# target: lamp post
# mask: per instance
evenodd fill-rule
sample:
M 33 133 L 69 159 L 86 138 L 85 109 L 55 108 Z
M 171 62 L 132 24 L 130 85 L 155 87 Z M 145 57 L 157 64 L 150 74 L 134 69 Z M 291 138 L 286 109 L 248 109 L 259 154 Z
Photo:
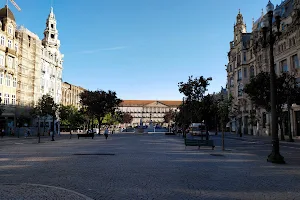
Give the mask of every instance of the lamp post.
M 38 120 L 38 143 L 40 143 L 40 116 L 39 115 L 37 116 Z
M 285 82 L 283 85 L 285 88 L 288 88 L 287 93 L 287 102 L 288 118 L 288 124 L 289 140 L 287 141 L 291 142 L 294 142 L 293 136 L 292 136 L 291 119 L 291 103 L 290 98 L 292 94 L 291 91 L 292 90 L 294 89 L 295 84 L 293 80 L 293 76 L 295 74 L 291 74 L 292 76 L 290 77 L 286 77 Z
M 53 113 L 52 118 L 52 124 L 53 122 L 52 127 L 52 137 L 51 141 L 55 141 L 54 138 L 54 129 L 55 117 L 55 113 L 56 109 L 54 105 L 52 108 Z
M 272 151 L 267 160 L 268 162 L 277 163 L 281 163 L 281 164 L 285 163 L 284 158 L 284 157 L 280 155 L 279 149 L 278 126 L 278 118 L 276 110 L 277 102 L 276 104 L 277 99 L 277 95 L 276 76 L 274 66 L 274 60 L 273 49 L 276 39 L 280 34 L 280 20 L 281 22 L 280 11 L 277 5 L 275 10 L 274 10 L 274 6 L 271 2 L 270 0 L 269 1 L 266 8 L 267 12 L 267 17 L 265 17 L 261 26 L 262 26 L 263 38 L 263 46 L 266 47 L 268 42 L 269 47 L 270 67 L 270 81 L 271 111 L 271 115 L 272 125 L 271 123 L 272 131 Z M 273 17 L 274 16 L 276 20 L 277 32 L 273 36 L 272 24 L 273 26 Z M 267 39 L 267 33 L 269 33 L 269 37 Z M 274 15 L 273 15 L 273 11 L 274 11 Z

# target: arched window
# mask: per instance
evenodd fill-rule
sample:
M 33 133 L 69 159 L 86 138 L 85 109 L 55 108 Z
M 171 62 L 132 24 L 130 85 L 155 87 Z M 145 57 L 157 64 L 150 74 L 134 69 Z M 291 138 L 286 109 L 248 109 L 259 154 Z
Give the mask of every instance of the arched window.
M 12 34 L 13 30 L 12 31 L 12 26 L 10 24 L 8 27 L 8 33 L 11 34 Z
M 232 76 L 230 79 L 230 87 L 233 87 L 234 85 L 234 80 Z

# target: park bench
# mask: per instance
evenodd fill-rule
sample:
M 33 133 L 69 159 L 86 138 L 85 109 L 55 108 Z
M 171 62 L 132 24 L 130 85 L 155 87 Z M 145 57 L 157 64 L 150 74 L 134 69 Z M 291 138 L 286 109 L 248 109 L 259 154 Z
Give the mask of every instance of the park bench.
M 85 134 L 77 134 L 79 140 L 79 137 L 92 137 L 93 140 L 94 136 L 94 133 L 89 133 Z
M 214 141 L 212 140 L 205 140 L 189 139 L 185 138 L 184 143 L 185 141 L 185 146 L 198 146 L 199 149 L 201 145 L 202 146 L 211 146 L 214 151 L 215 144 L 214 146 Z

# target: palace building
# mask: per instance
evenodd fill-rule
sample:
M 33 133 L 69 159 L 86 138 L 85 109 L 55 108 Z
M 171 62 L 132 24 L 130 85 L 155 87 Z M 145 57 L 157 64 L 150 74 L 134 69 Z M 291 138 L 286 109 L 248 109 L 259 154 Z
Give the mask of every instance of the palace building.
M 182 102 L 183 101 L 178 101 L 158 100 L 123 100 L 119 107 L 119 110 L 126 113 L 129 113 L 133 118 L 131 125 L 135 126 L 140 125 L 141 119 L 144 125 L 149 125 L 150 123 L 163 125 L 164 123 L 164 117 L 165 113 L 169 112 L 170 110 L 177 111 L 180 104 L 181 106 Z

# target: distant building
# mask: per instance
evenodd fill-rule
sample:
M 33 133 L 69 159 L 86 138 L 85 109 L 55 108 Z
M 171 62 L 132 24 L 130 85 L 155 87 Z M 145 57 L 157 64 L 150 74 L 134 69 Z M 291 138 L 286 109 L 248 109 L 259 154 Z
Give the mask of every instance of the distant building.
M 164 115 L 171 110 L 176 111 L 178 110 L 178 106 L 182 104 L 182 101 L 169 101 L 161 100 L 163 101 L 157 100 L 123 100 L 119 107 L 119 110 L 126 113 L 129 113 L 133 118 L 132 124 L 133 126 L 140 125 L 141 119 L 143 123 L 143 125 L 149 125 L 152 120 L 153 125 L 154 124 L 158 124 L 163 125 L 164 123 Z
M 61 100 L 62 105 L 66 106 L 68 105 L 72 105 L 79 109 L 81 107 L 80 100 L 80 94 L 85 91 L 85 89 L 79 86 L 77 86 L 70 84 L 66 82 L 63 82 L 62 87 L 62 102 Z

